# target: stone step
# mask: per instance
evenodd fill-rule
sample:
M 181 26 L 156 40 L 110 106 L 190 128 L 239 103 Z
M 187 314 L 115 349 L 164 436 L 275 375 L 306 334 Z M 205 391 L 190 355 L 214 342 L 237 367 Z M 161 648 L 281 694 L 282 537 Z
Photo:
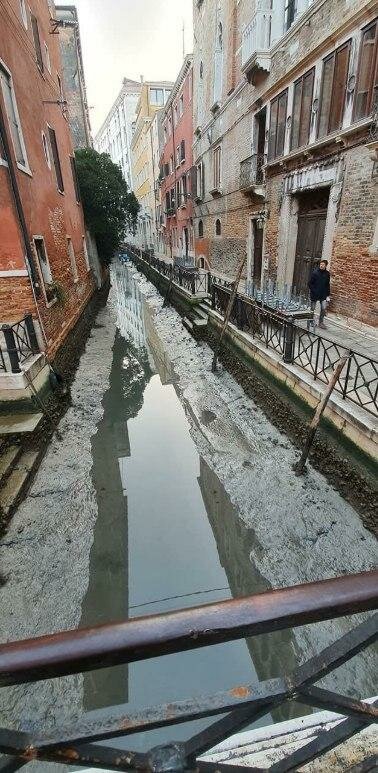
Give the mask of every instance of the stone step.
M 32 433 L 43 417 L 43 413 L 19 413 L 17 414 L 0 414 L 0 435 Z
M 23 453 L 18 460 L 0 492 L 0 509 L 6 517 L 13 508 L 26 486 L 38 457 L 39 451 L 29 451 Z
M 182 321 L 182 323 L 187 330 L 191 333 L 193 333 L 193 324 L 191 320 L 187 317 L 184 317 Z
M 0 449 L 0 487 L 9 474 L 9 473 L 20 451 L 19 446 L 15 445 L 11 445 L 4 450 Z
M 208 323 L 208 317 L 204 318 L 200 317 L 202 318 L 194 318 L 193 323 L 194 326 L 198 328 L 201 327 L 206 327 Z

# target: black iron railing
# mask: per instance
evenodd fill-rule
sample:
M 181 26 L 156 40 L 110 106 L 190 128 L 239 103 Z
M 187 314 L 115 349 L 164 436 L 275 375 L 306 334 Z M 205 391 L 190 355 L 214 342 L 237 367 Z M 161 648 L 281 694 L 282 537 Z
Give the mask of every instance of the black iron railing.
M 26 314 L 22 320 L 11 325 L 3 324 L 1 329 L 0 360 L 0 370 L 7 372 L 17 373 L 21 372 L 21 365 L 27 361 L 32 356 L 36 354 L 40 351 L 34 325 L 34 322 L 31 314 Z
M 234 770 L 226 765 L 199 759 L 205 752 L 286 702 L 296 700 L 309 706 L 338 712 L 345 718 L 330 730 L 319 732 L 316 738 L 271 767 L 272 772 L 295 770 L 341 744 L 378 719 L 378 707 L 313 685 L 376 641 L 378 637 L 378 614 L 361 623 L 289 674 L 262 682 L 240 686 L 215 695 L 175 702 L 136 713 L 95 721 L 84 716 L 70 725 L 48 732 L 42 727 L 31 733 L 0 728 L 0 753 L 8 756 L 7 773 L 19 769 L 31 761 L 60 762 L 72 767 L 89 766 L 98 769 L 105 767 L 123 771 L 142 770 L 152 772 L 196 770 L 203 771 Z M 278 590 L 161 615 L 139 618 L 120 623 L 61 633 L 32 640 L 0 645 L 0 687 L 33 683 L 44 680 L 148 659 L 230 641 L 378 609 L 378 572 L 373 571 Z M 162 745 L 146 754 L 121 750 L 108 744 L 113 739 L 220 714 L 225 716 L 184 742 Z
M 264 181 L 264 176 L 263 169 L 265 161 L 265 157 L 264 154 L 253 154 L 252 156 L 244 160 L 240 164 L 240 184 L 241 190 L 248 190 L 254 187 L 262 185 Z
M 304 329 L 295 324 L 291 318 L 263 307 L 256 302 L 238 294 L 233 305 L 230 322 L 282 356 L 284 362 L 297 365 L 312 375 L 313 379 L 328 384 L 333 372 L 334 366 L 344 355 L 349 354 L 348 362 L 337 383 L 335 389 L 343 398 L 351 401 L 375 416 L 378 416 L 378 361 L 353 351 L 338 343 Z M 231 289 L 213 277 L 212 286 L 212 307 L 224 316 L 230 297 Z
M 185 267 L 181 265 L 169 263 L 154 256 L 144 251 L 128 246 L 127 251 L 128 255 L 142 271 L 147 265 L 166 278 L 173 281 L 178 286 L 184 289 L 193 295 L 201 295 L 209 293 L 209 277 L 208 272 L 194 267 Z

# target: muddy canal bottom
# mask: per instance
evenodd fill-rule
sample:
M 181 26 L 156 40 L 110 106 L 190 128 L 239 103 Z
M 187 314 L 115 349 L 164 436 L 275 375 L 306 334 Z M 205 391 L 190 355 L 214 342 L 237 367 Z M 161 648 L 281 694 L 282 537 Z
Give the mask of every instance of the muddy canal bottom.
M 90 560 L 90 581 L 82 607 L 82 626 L 164 612 L 264 590 L 267 586 L 249 559 L 255 536 L 241 522 L 219 480 L 198 453 L 189 431 L 189 423 L 176 391 L 171 368 L 161 348 L 151 321 L 151 314 L 126 268 L 116 276 L 118 323 L 109 388 L 103 399 L 104 414 L 92 441 L 93 455 L 92 477 L 98 504 L 98 514 Z M 216 692 L 288 671 L 296 662 L 291 634 L 283 632 L 246 641 L 240 641 L 100 671 L 84 675 L 84 711 L 97 712 L 112 707 L 128 712 L 167 702 Z M 126 739 L 125 748 L 146 749 L 167 739 L 167 729 Z M 202 720 L 168 730 L 169 739 L 183 739 L 212 721 Z M 269 714 L 260 724 L 287 717 L 291 707 L 273 717 Z

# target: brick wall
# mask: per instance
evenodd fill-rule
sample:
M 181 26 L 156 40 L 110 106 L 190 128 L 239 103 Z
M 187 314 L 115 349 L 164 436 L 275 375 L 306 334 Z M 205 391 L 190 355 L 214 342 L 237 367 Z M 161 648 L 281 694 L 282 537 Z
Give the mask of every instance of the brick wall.
M 40 280 L 42 291 L 38 300 L 38 310 L 48 341 L 48 353 L 53 353 L 76 321 L 94 290 L 94 282 L 85 262 L 83 248 L 85 228 L 81 204 L 77 203 L 70 158 L 73 154 L 73 146 L 67 117 L 57 103 L 60 97 L 58 74 L 62 75 L 58 35 L 50 35 L 50 13 L 47 0 L 32 0 L 28 6 L 28 23 L 26 29 L 23 23 L 18 0 L 11 0 L 0 8 L 0 47 L 2 60 L 11 73 L 26 150 L 29 170 L 20 169 L 12 155 L 30 243 L 34 236 L 43 237 L 54 283 L 60 285 L 64 295 L 64 303 L 48 304 L 41 275 Z M 0 165 L 1 184 L 0 254 L 0 321 L 13 321 L 24 316 L 25 311 L 32 311 L 34 318 L 38 316 L 33 297 L 32 289 L 27 276 L 11 275 L 16 271 L 26 271 L 25 248 L 11 191 L 6 167 Z M 42 132 L 49 139 L 48 125 L 55 129 L 65 192 L 58 192 L 51 149 L 47 160 L 42 142 Z M 44 68 L 42 74 L 37 65 L 30 20 L 29 5 L 38 22 Z M 77 282 L 72 270 L 67 244 L 67 237 L 71 237 L 76 259 L 78 276 Z M 45 42 L 49 48 L 50 74 L 45 50 Z M 1 109 L 5 116 L 3 98 L 0 90 Z M 8 127 L 7 131 L 12 153 L 13 149 Z M 34 263 L 38 273 L 38 262 L 35 255 Z

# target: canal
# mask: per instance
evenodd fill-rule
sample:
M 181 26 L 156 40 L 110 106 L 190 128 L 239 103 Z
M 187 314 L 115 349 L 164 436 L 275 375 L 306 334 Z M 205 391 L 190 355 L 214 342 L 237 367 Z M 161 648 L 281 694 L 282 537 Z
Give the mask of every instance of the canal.
M 92 477 L 97 500 L 98 512 L 90 558 L 89 586 L 82 607 L 81 626 L 174 610 L 265 590 L 270 586 L 259 574 L 249 556 L 257 542 L 253 530 L 244 526 L 218 478 L 200 455 L 190 433 L 190 425 L 177 391 L 177 379 L 154 328 L 152 314 L 128 268 L 119 265 L 112 275 L 116 291 L 117 325 L 109 387 L 103 399 L 104 414 L 92 442 L 93 462 Z M 280 632 L 248 641 L 239 641 L 91 673 L 84 676 L 84 707 L 87 712 L 118 706 L 131 711 L 196 695 L 210 694 L 288 670 L 295 666 L 295 651 L 291 633 Z M 164 741 L 167 731 L 162 730 L 127 739 L 125 744 L 142 750 Z M 184 739 L 210 722 L 203 720 L 169 730 L 170 739 Z M 287 710 L 277 710 L 276 717 L 288 716 Z M 273 721 L 269 714 L 260 724 Z
M 205 344 L 196 343 L 184 329 L 174 309 L 163 309 L 160 295 L 130 267 L 117 263 L 112 270 L 112 290 L 108 306 L 99 314 L 72 388 L 72 406 L 61 424 L 62 439 L 54 438 L 26 500 L 21 504 L 0 547 L 0 569 L 5 581 L 0 587 L 0 640 L 6 641 L 198 605 L 278 587 L 369 569 L 375 564 L 376 542 L 362 525 L 356 512 L 312 469 L 304 482 L 289 473 L 296 454 L 287 438 L 281 435 L 225 371 L 218 379 L 210 372 L 211 353 Z M 0 725 L 32 730 L 41 725 L 50 731 L 72 723 L 85 712 L 89 721 L 130 713 L 146 707 L 211 693 L 248 683 L 284 675 L 352 627 L 354 620 L 342 620 L 281 632 L 128 665 L 0 691 Z M 374 693 L 375 654 L 365 652 L 327 678 L 326 686 L 366 698 Z M 116 741 L 120 748 L 144 750 L 167 740 L 185 739 L 212 721 L 202 720 L 174 728 Z M 305 714 L 309 709 L 294 703 L 263 717 L 261 725 Z M 38 764 L 27 769 L 48 772 L 51 767 Z

